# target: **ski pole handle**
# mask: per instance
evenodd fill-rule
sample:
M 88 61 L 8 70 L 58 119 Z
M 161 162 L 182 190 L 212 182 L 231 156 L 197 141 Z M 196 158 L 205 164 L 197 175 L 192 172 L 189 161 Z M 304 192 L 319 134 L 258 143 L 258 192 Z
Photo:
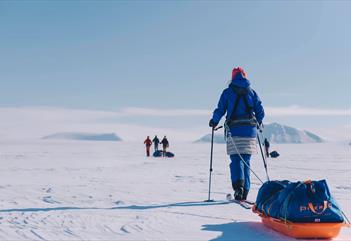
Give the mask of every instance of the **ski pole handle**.
M 222 126 L 220 126 L 214 129 L 216 131 L 224 127 Z
M 264 126 L 262 122 L 261 124 L 257 124 L 257 129 L 260 130 L 258 131 L 262 133 Z

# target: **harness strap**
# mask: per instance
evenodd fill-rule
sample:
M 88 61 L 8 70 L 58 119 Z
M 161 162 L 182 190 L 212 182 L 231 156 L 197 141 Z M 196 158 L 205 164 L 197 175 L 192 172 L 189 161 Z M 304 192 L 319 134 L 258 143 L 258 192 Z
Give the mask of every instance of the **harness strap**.
M 235 121 L 236 113 L 241 97 L 243 99 L 245 107 L 245 111 L 248 115 L 252 115 L 252 108 L 248 103 L 247 96 L 248 94 L 248 90 L 246 89 L 240 89 L 236 88 L 233 86 L 230 87 L 237 96 L 235 101 L 230 119 Z
M 242 95 L 237 94 L 237 98 L 236 98 L 232 112 L 230 119 L 233 119 L 231 120 L 235 119 L 236 113 L 237 108 L 241 98 L 242 98 Z
M 247 109 L 245 109 L 248 114 L 249 114 L 253 113 L 251 112 L 252 108 L 251 107 L 248 103 L 246 96 L 242 96 L 244 101 L 245 107 Z
M 303 182 L 299 182 L 291 191 L 286 197 L 281 206 L 281 211 L 282 211 L 284 215 L 283 220 L 286 224 L 288 220 L 287 218 L 288 212 L 288 208 L 290 201 L 291 200 L 295 190 L 303 184 Z

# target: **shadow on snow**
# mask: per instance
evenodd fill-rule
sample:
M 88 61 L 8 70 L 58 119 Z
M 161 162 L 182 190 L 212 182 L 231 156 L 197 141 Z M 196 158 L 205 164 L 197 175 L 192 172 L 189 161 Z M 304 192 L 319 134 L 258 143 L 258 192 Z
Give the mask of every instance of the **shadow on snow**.
M 137 205 L 123 206 L 106 208 L 92 207 L 63 207 L 41 208 L 24 208 L 4 209 L 0 210 L 0 213 L 13 212 L 42 212 L 55 211 L 86 210 L 140 210 L 155 209 L 159 208 L 176 207 L 188 207 L 201 206 L 224 205 L 229 204 L 229 202 L 223 201 L 217 202 L 219 201 L 215 202 L 183 202 L 167 204 L 161 204 L 141 205 Z
M 202 230 L 207 231 L 218 232 L 222 233 L 218 236 L 210 241 L 222 241 L 226 240 L 237 241 L 253 241 L 257 240 L 266 241 L 282 241 L 295 240 L 287 237 L 265 227 L 262 223 L 258 222 L 239 222 L 235 221 L 235 222 L 226 223 L 222 224 L 207 224 L 202 226 Z M 105 208 L 101 207 L 69 207 L 35 208 L 24 208 L 4 209 L 0 210 L 0 213 L 19 212 L 38 212 L 61 211 L 88 210 L 144 210 L 161 208 L 178 207 L 212 206 L 217 205 L 225 205 L 230 203 L 226 201 L 204 202 L 199 202 L 182 202 L 166 204 L 137 205 L 123 206 Z
M 274 231 L 267 228 L 260 222 L 230 222 L 232 223 L 218 224 L 208 224 L 202 226 L 202 230 L 208 231 L 221 232 L 219 236 L 210 241 L 223 241 L 227 240 L 236 241 L 254 241 L 258 240 L 263 241 L 280 241 L 295 240 L 283 235 L 279 234 Z
M 128 206 L 118 207 L 112 208 L 115 209 L 125 209 L 140 210 L 155 209 L 159 208 L 178 207 L 187 207 L 204 206 L 223 205 L 229 204 L 229 202 L 227 201 L 223 201 L 207 202 L 201 201 L 203 202 L 183 202 L 167 204 L 163 204 L 143 205 L 132 205 Z

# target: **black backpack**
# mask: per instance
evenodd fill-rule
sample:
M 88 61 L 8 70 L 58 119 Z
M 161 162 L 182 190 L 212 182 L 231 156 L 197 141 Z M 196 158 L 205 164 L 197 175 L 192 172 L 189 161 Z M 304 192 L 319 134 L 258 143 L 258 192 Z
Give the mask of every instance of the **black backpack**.
M 230 84 L 230 88 L 233 90 L 237 97 L 236 98 L 232 112 L 230 118 L 226 120 L 226 124 L 227 124 L 229 128 L 237 126 L 257 126 L 257 121 L 254 114 L 253 109 L 254 108 L 248 104 L 247 97 L 249 92 L 249 88 L 241 88 Z M 246 115 L 240 117 L 236 116 L 236 112 L 241 98 L 244 102 Z

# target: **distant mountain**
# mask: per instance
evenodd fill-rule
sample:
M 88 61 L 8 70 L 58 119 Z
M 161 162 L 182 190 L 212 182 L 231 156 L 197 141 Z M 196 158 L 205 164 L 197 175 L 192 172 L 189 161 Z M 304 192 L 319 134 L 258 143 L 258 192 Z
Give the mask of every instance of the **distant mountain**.
M 266 124 L 263 131 L 263 136 L 273 143 L 285 144 L 292 143 L 320 143 L 325 141 L 322 138 L 315 134 L 309 131 L 301 130 L 288 126 L 283 125 L 276 123 L 272 123 L 270 124 Z M 225 143 L 224 136 L 223 132 L 220 134 L 215 134 L 214 141 L 216 143 Z M 209 134 L 204 136 L 195 142 L 211 142 L 211 135 Z
M 43 137 L 42 139 L 51 140 L 72 140 L 91 141 L 121 141 L 121 138 L 116 135 L 117 134 L 112 133 L 108 133 L 96 134 L 88 133 L 70 132 L 65 132 L 61 133 L 57 133 Z
M 287 126 L 276 123 L 273 123 L 265 125 L 263 132 L 263 134 L 270 142 L 275 143 L 320 143 L 325 141 L 322 138 L 315 134 L 308 131 L 302 130 Z
M 214 137 L 214 143 L 226 143 L 223 132 L 223 130 L 221 134 L 215 134 Z M 195 141 L 196 143 L 207 142 L 211 142 L 211 134 L 210 134 L 203 136 L 203 137 L 196 141 Z

